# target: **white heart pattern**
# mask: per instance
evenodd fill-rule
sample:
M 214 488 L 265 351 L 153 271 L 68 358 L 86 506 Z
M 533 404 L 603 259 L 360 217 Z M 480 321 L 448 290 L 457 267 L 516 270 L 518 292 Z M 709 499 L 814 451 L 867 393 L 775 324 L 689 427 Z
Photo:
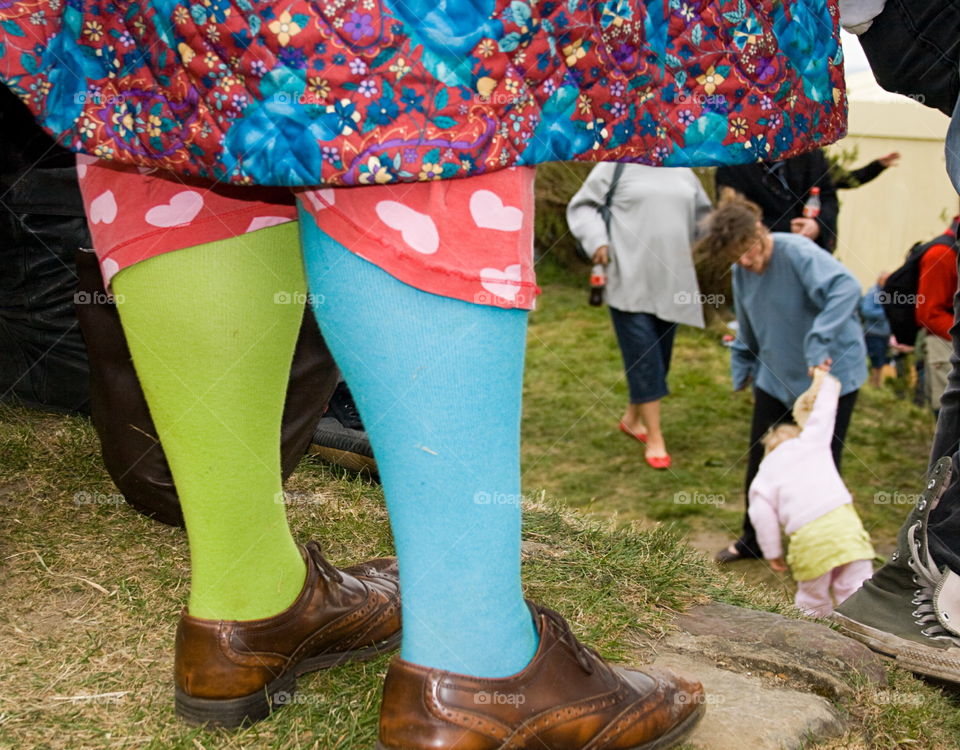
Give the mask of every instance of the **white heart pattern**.
M 117 215 L 118 209 L 115 197 L 111 190 L 107 190 L 99 196 L 90 202 L 88 209 L 88 217 L 91 224 L 94 225 L 101 223 L 110 224 L 114 221 Z
M 521 269 L 521 264 L 513 264 L 502 270 L 488 267 L 481 270 L 480 275 L 483 288 L 495 295 L 510 301 L 514 301 L 520 291 Z M 515 283 L 504 283 L 506 282 L 517 282 Z
M 517 231 L 521 229 L 523 221 L 523 211 L 517 207 L 504 206 L 500 197 L 494 192 L 487 190 L 478 190 L 471 195 L 469 206 L 472 217 L 477 227 L 505 231 Z
M 120 270 L 117 262 L 111 258 L 106 258 L 101 263 L 101 273 L 105 286 L 108 287 L 113 276 Z
M 247 233 L 270 227 L 275 226 L 289 222 L 291 219 L 286 217 L 272 216 L 260 216 L 253 218 L 246 230 Z
M 388 227 L 400 231 L 404 242 L 414 250 L 422 254 L 428 255 L 436 253 L 439 248 L 439 233 L 434 221 L 430 216 L 420 213 L 400 202 L 388 200 L 377 202 L 376 211 L 377 215 Z
M 166 228 L 188 224 L 199 214 L 204 204 L 203 196 L 195 191 L 183 191 L 172 196 L 168 204 L 163 204 L 155 206 L 146 212 L 145 221 L 153 226 Z
M 335 190 L 330 188 L 316 190 L 304 191 L 304 194 L 313 206 L 314 210 L 319 211 L 327 208 L 335 204 Z
M 78 179 L 82 179 L 86 177 L 88 165 L 94 163 L 99 160 L 97 158 L 86 154 L 78 153 L 76 157 L 76 165 Z

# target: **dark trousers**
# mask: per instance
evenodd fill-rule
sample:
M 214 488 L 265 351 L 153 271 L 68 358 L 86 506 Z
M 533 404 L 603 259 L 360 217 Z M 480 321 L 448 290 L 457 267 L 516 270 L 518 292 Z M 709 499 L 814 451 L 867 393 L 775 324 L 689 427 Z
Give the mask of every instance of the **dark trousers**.
M 951 359 L 951 368 L 941 403 L 931 454 L 930 467 L 942 457 L 953 455 L 953 469 L 951 482 L 938 505 L 931 512 L 928 530 L 928 542 L 931 555 L 938 566 L 947 566 L 954 572 L 960 575 L 960 455 L 958 451 L 960 447 L 960 325 L 956 321 L 960 320 L 960 292 L 954 296 L 955 323 L 950 330 L 953 348 Z
M 761 441 L 766 432 L 775 425 L 794 422 L 791 408 L 773 396 L 759 388 L 754 387 L 754 407 L 751 426 L 750 446 L 745 484 L 745 503 L 749 508 L 749 488 L 758 471 L 764 455 L 764 448 Z M 840 470 L 845 437 L 859 390 L 840 396 L 831 447 L 836 468 Z M 738 551 L 742 554 L 762 557 L 754 529 L 747 513 L 744 513 L 743 532 L 736 544 Z

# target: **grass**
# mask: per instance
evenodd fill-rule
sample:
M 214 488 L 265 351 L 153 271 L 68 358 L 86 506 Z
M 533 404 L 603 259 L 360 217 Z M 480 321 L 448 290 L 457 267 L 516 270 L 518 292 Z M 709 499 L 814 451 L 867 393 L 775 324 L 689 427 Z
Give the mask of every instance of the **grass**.
M 606 308 L 590 308 L 586 303 L 586 290 L 556 280 L 548 284 L 531 321 L 527 357 L 524 432 L 524 482 L 527 487 L 541 488 L 580 509 L 626 520 L 674 521 L 686 533 L 705 530 L 737 536 L 743 512 L 743 486 L 752 402 L 749 392 L 733 393 L 730 386 L 729 353 L 721 344 L 722 327 L 719 322 L 704 332 L 682 326 L 676 340 L 670 382 L 672 393 L 663 403 L 664 430 L 674 462 L 672 469 L 655 473 L 644 464 L 640 445 L 615 429 L 628 400 L 624 369 Z M 881 545 L 892 543 L 905 513 L 904 496 L 922 487 L 934 425 L 933 416 L 897 397 L 893 388 L 863 388 L 848 433 L 843 473 L 868 530 Z
M 96 436 L 86 420 L 0 406 L 0 537 L 3 541 L 0 624 L 0 748 L 242 748 L 352 750 L 372 747 L 385 659 L 302 679 L 297 702 L 255 727 L 232 733 L 189 728 L 176 720 L 172 708 L 172 639 L 177 616 L 186 598 L 189 559 L 184 533 L 145 519 L 122 504 L 102 466 Z M 787 613 L 790 599 L 775 587 L 758 587 L 716 567 L 681 540 L 687 533 L 733 533 L 737 526 L 749 403 L 746 396 L 729 394 L 725 354 L 715 332 L 682 331 L 677 343 L 671 398 L 666 402 L 666 430 L 677 463 L 673 471 L 654 473 L 642 464 L 638 447 L 614 430 L 626 395 L 618 354 L 605 311 L 586 307 L 585 290 L 571 288 L 549 270 L 541 275 L 548 289 L 530 327 L 524 432 L 524 484 L 532 500 L 525 506 L 525 578 L 528 595 L 568 615 L 578 635 L 609 657 L 636 661 L 651 653 L 659 636 L 671 629 L 672 613 L 709 599 Z M 877 539 L 892 539 L 904 508 L 870 502 L 875 492 L 916 491 L 933 425 L 927 416 L 884 391 L 864 394 L 853 421 L 846 475 L 867 523 Z M 392 549 L 380 488 L 305 459 L 289 484 L 291 524 L 298 539 L 320 537 L 331 559 L 339 564 L 388 553 Z M 960 717 L 953 697 L 891 668 L 887 691 L 861 685 L 857 697 L 840 706 L 851 716 L 849 736 L 823 748 L 954 748 L 960 744 Z M 678 491 L 724 497 L 721 504 L 675 502 Z

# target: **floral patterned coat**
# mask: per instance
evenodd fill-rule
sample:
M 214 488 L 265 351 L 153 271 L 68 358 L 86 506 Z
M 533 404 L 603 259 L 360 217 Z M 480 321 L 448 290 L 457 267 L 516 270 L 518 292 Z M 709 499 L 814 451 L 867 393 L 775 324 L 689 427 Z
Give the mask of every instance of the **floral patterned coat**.
M 551 160 L 618 160 L 669 166 L 733 164 L 785 156 L 838 139 L 845 132 L 845 107 L 836 0 L 279 0 L 0 0 L 0 79 L 26 102 L 40 122 L 67 147 L 105 158 L 242 184 L 297 185 L 350 185 L 451 178 Z

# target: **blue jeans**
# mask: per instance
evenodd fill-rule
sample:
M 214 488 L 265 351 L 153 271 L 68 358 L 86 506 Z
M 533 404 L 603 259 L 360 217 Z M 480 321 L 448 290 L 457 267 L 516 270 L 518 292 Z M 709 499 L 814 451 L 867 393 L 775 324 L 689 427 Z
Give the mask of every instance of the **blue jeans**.
M 889 336 L 878 336 L 867 333 L 865 340 L 868 357 L 872 368 L 877 369 L 882 367 L 890 361 L 887 355 Z
M 626 312 L 610 307 L 611 317 L 621 351 L 629 389 L 630 404 L 640 404 L 659 400 L 669 394 L 666 378 L 668 374 L 677 324 L 662 320 L 652 314 Z

